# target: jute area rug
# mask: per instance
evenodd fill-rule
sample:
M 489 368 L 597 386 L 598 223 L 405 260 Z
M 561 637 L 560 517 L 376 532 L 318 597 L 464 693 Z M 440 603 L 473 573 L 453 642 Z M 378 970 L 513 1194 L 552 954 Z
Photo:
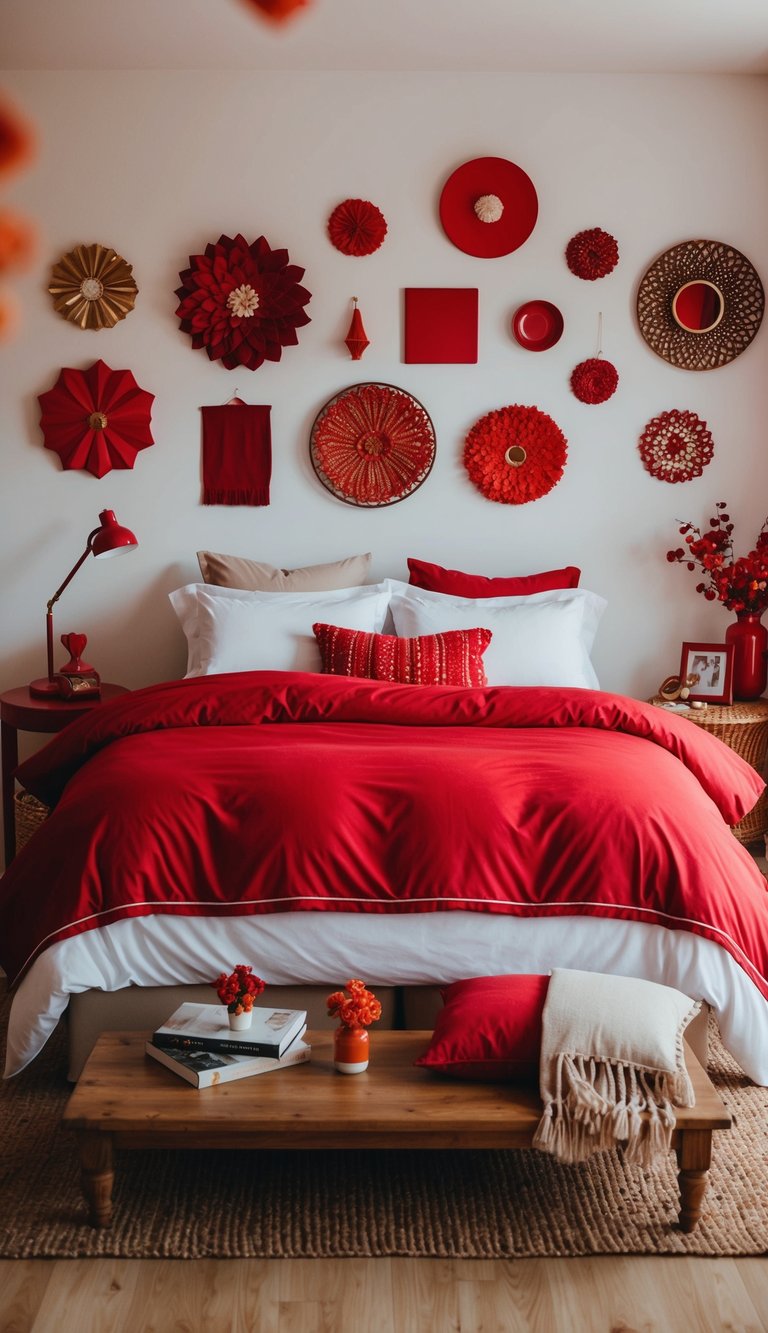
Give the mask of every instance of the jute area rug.
M 315 1257 L 390 1256 L 486 1258 L 661 1253 L 722 1256 L 762 1254 L 768 1251 L 768 1092 L 750 1085 L 715 1037 L 710 1073 L 735 1119 L 733 1130 L 715 1135 L 714 1159 L 703 1219 L 689 1237 L 676 1230 L 677 1188 L 673 1157 L 652 1174 L 623 1164 L 617 1154 L 605 1154 L 580 1167 L 563 1167 L 536 1151 L 482 1152 L 311 1152 L 307 1153 L 135 1152 L 117 1156 L 114 1223 L 109 1230 L 95 1231 L 86 1222 L 73 1137 L 58 1125 L 69 1090 L 64 1077 L 64 1033 L 56 1033 L 32 1067 L 0 1089 L 0 1257 Z

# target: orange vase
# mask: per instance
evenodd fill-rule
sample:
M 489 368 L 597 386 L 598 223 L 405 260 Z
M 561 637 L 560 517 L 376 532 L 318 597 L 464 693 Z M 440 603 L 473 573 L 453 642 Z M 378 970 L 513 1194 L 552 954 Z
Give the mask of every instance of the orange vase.
M 351 1074 L 362 1073 L 367 1069 L 369 1060 L 369 1034 L 366 1028 L 361 1026 L 352 1028 L 341 1025 L 335 1030 L 334 1039 L 334 1063 L 337 1070 L 345 1074 Z

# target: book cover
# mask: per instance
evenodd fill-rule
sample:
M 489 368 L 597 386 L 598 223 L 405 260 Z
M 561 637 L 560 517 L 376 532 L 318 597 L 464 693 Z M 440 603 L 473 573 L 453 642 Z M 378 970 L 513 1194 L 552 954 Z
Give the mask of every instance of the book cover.
M 280 1058 L 308 1020 L 306 1010 L 273 1009 L 254 1006 L 251 1027 L 242 1032 L 230 1030 L 226 1006 L 184 1003 L 152 1036 L 153 1045 L 168 1049 L 222 1051 L 230 1053 Z
M 280 1059 L 205 1050 L 170 1050 L 155 1046 L 151 1041 L 147 1041 L 145 1047 L 146 1054 L 198 1089 L 211 1087 L 219 1084 L 287 1068 L 309 1061 L 312 1047 L 298 1036 Z

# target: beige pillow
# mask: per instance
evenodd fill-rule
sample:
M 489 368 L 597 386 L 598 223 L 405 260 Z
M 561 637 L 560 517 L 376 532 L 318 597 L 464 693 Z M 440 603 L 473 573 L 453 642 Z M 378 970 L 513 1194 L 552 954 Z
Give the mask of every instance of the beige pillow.
M 319 592 L 359 586 L 365 583 L 371 559 L 371 552 L 333 562 L 292 569 L 281 569 L 270 564 L 239 557 L 207 551 L 198 551 L 197 556 L 203 579 L 207 584 L 244 590 L 267 592 Z

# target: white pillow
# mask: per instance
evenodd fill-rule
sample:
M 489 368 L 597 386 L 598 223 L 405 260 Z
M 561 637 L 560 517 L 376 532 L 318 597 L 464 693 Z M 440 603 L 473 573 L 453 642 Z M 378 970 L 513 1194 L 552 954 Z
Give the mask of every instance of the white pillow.
M 492 630 L 492 640 L 484 655 L 484 665 L 489 685 L 542 685 L 598 689 L 600 684 L 589 656 L 599 621 L 607 604 L 603 598 L 583 589 L 558 589 L 531 595 L 473 599 L 426 591 L 394 580 L 387 580 L 390 590 L 390 607 L 397 635 L 408 637 L 479 626 Z
M 381 633 L 388 609 L 389 591 L 386 584 L 316 592 L 286 593 L 255 592 L 190 583 L 168 595 L 188 641 L 187 677 L 247 670 L 289 670 L 322 672 L 320 652 L 312 630 L 314 621 L 326 621 L 346 628 Z

